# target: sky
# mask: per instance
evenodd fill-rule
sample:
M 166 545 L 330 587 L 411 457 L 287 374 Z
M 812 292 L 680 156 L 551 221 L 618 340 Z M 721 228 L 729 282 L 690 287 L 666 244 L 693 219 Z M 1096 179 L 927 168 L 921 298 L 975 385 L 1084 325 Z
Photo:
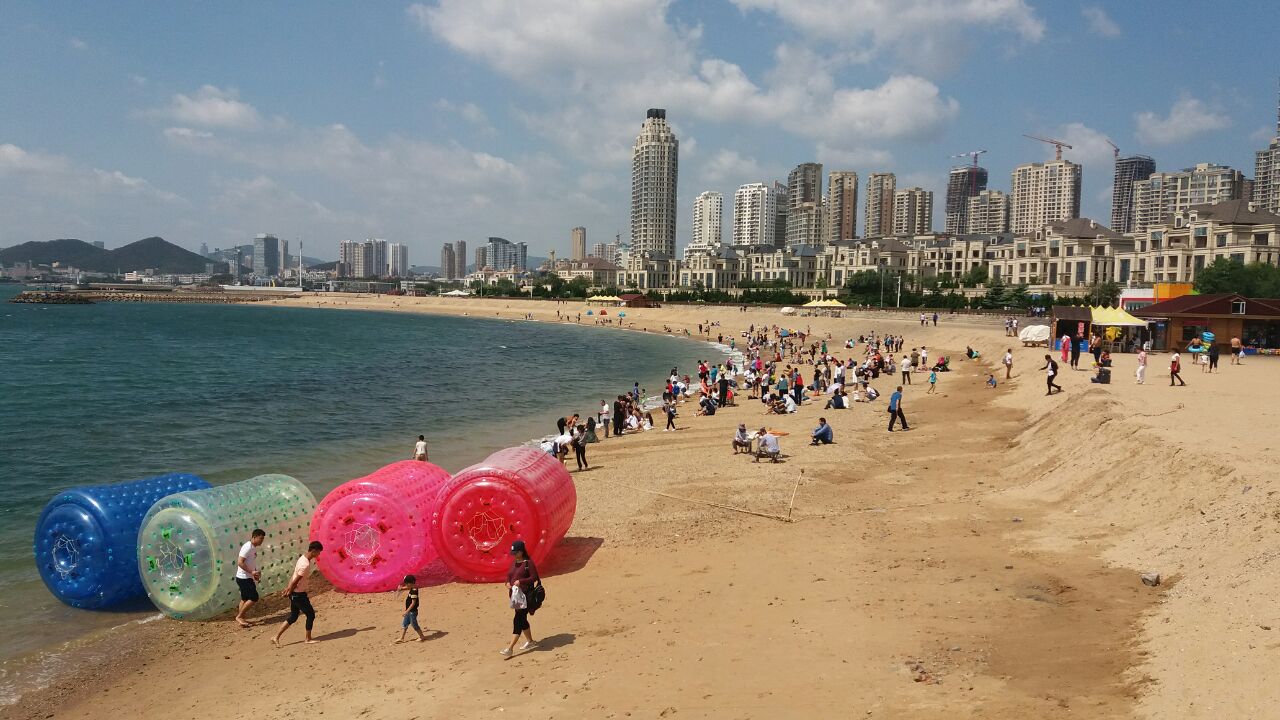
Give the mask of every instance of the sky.
M 435 0 L 418 3 L 60 3 L 2 0 L 0 21 L 0 247 L 69 236 L 117 247 L 154 234 L 191 249 L 240 245 L 262 231 L 304 244 L 305 255 L 332 260 L 340 240 L 377 237 L 408 244 L 412 264 L 436 265 L 443 242 L 499 236 L 528 243 L 532 255 L 567 254 L 571 227 L 586 226 L 589 245 L 628 235 L 631 146 L 649 107 L 664 107 L 680 141 L 678 245 L 690 238 L 693 198 L 706 189 L 726 194 L 725 241 L 730 241 L 732 194 L 743 183 L 780 180 L 799 162 L 820 161 L 826 171 L 896 172 L 900 188 L 917 185 L 935 192 L 935 230 L 940 230 L 948 168 L 968 161 L 950 156 L 981 149 L 992 189 L 1007 190 L 1013 166 L 1052 158 L 1053 147 L 1023 137 L 1024 133 L 1061 139 L 1074 146 L 1063 155 L 1083 165 L 1082 214 L 1109 222 L 1113 141 L 1127 154 L 1148 154 L 1162 171 L 1213 161 L 1253 173 L 1253 154 L 1275 136 L 1279 56 L 1274 49 L 1275 6 L 1270 2 L 1088 2 L 1005 0 Z

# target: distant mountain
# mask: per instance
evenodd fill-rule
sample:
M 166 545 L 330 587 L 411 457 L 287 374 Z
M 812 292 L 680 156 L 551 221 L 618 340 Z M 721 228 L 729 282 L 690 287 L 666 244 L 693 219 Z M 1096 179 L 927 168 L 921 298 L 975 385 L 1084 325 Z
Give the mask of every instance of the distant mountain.
M 311 264 L 310 262 L 303 263 L 306 265 L 307 269 L 319 272 L 327 272 L 335 270 L 339 262 L 337 261 L 336 261 Z M 307 258 L 304 255 L 304 261 L 315 260 Z
M 55 262 L 59 262 L 80 268 L 95 269 L 106 261 L 110 254 L 108 251 L 77 239 L 58 239 L 50 241 L 29 242 L 0 250 L 0 263 L 11 265 L 16 262 L 31 262 L 38 265 L 50 265 Z
M 50 264 L 57 262 L 90 271 L 108 272 L 155 269 L 163 273 L 203 273 L 209 260 L 157 237 L 150 237 L 113 250 L 103 250 L 83 241 L 71 239 L 24 243 L 0 251 L 0 263 L 9 264 L 28 261 L 38 264 Z

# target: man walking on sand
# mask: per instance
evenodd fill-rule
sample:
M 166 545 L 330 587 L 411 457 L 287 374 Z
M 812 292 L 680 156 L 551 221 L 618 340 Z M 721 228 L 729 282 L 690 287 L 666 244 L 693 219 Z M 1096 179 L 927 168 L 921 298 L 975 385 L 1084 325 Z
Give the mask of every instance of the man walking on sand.
M 1136 384 L 1144 384 L 1148 357 L 1145 349 L 1140 349 L 1140 350 L 1137 356 L 1137 368 L 1135 373 L 1136 379 Z
M 281 636 L 298 620 L 300 615 L 305 615 L 305 644 L 315 644 L 312 634 L 316 613 L 308 597 L 309 577 L 314 567 L 314 561 L 322 553 L 323 545 L 318 541 L 311 541 L 306 552 L 299 557 L 288 585 L 282 593 L 290 599 L 290 614 L 272 640 L 273 644 L 279 649 Z
M 1057 362 L 1053 359 L 1051 355 L 1047 354 L 1044 357 L 1047 364 L 1040 369 L 1047 371 L 1046 379 L 1047 381 L 1047 390 L 1046 395 L 1052 395 L 1055 388 L 1062 393 L 1062 388 L 1056 384 L 1055 380 L 1059 367 Z
M 899 385 L 896 390 L 891 396 L 889 403 L 888 410 L 890 417 L 888 428 L 888 432 L 893 432 L 895 422 L 900 422 L 903 431 L 908 431 L 909 429 L 902 407 L 902 394 L 903 386 Z
M 235 620 L 242 627 L 247 629 L 250 625 L 243 615 L 259 600 L 257 583 L 262 577 L 256 561 L 257 549 L 265 540 L 265 531 L 261 529 L 254 529 L 249 540 L 242 545 L 238 554 L 236 565 L 235 579 L 240 591 L 241 600 Z

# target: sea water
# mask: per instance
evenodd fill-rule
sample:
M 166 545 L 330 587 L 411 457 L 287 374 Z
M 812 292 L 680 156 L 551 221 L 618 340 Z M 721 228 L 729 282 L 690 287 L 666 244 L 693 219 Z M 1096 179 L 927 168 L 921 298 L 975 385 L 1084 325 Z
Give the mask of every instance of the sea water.
M 21 288 L 0 284 L 0 612 L 13 632 L 0 633 L 0 704 L 13 698 L 16 669 L 75 637 L 152 617 L 155 610 L 142 603 L 112 612 L 86 612 L 61 606 L 41 584 L 32 559 L 32 532 L 40 509 L 59 490 L 76 485 L 114 482 L 177 471 L 194 473 L 217 485 L 269 472 L 299 477 L 319 497 L 339 483 L 411 456 L 418 434 L 427 435 L 431 460 L 452 473 L 498 449 L 555 432 L 555 418 L 577 412 L 586 417 L 637 381 L 651 393 L 659 392 L 672 365 L 694 375 L 693 362 L 712 353 L 706 344 L 589 325 L 523 321 L 245 305 L 102 303 L 91 305 L 31 305 L 6 303 Z

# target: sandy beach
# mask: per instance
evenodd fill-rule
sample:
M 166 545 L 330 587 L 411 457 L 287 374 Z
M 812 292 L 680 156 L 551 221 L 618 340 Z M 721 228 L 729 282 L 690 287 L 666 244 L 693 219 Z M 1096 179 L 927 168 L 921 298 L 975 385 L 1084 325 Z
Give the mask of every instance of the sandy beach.
M 1273 607 L 1280 524 L 1273 500 L 1280 445 L 1272 440 L 1280 399 L 1276 360 L 1252 357 L 1210 376 L 1188 367 L 1185 388 L 1168 387 L 1167 355 L 1152 355 L 1146 385 L 1133 384 L 1134 356 L 1116 356 L 1113 385 L 1090 385 L 1088 372 L 1062 368 L 1062 395 L 1044 396 L 1043 348 L 1025 348 L 1005 334 L 999 317 L 946 316 L 924 328 L 911 313 L 845 312 L 843 318 L 784 318 L 775 310 L 674 306 L 627 311 L 628 329 L 695 334 L 698 323 L 719 322 L 709 335 L 739 338 L 748 325 L 781 325 L 831 336 L 832 354 L 844 359 L 843 341 L 868 332 L 892 333 L 954 359 L 935 395 L 925 395 L 924 373 L 904 393 L 911 433 L 885 433 L 884 401 L 828 411 L 812 402 L 790 416 L 764 416 L 761 403 L 744 399 L 712 417 L 693 417 L 694 404 L 683 405 L 675 434 L 652 431 L 591 445 L 591 470 L 575 473 L 579 511 L 564 543 L 542 567 L 549 598 L 532 622 L 542 646 L 504 661 L 496 652 L 509 640 L 510 620 L 502 586 L 436 582 L 421 592 L 427 642 L 398 645 L 401 600 L 392 594 L 348 595 L 324 588 L 314 593 L 319 644 L 303 645 L 295 629 L 279 651 L 268 642 L 286 608 L 278 598 L 258 610 L 259 625 L 240 631 L 229 618 L 196 624 L 164 620 L 118 629 L 102 640 L 112 652 L 87 655 L 79 671 L 1 711 L 0 718 L 409 718 L 521 716 L 543 718 L 807 718 L 823 716 L 886 718 L 1237 718 L 1274 716 L 1280 692 L 1264 679 L 1280 645 L 1280 613 Z M 291 306 L 557 321 L 556 314 L 586 312 L 582 303 L 327 295 L 272 301 Z M 783 463 L 758 463 L 731 453 L 729 439 L 739 423 L 782 429 Z M 835 429 L 836 444 L 811 448 L 806 440 L 820 415 Z M 1014 348 L 1014 380 L 995 368 L 1006 347 Z M 978 361 L 960 360 L 967 344 L 983 352 Z M 1140 582 L 1147 571 L 1163 575 L 1157 588 Z M 1002 379 L 995 391 L 983 385 L 989 371 Z M 666 368 L 655 368 L 649 387 L 654 390 Z M 872 383 L 887 394 L 897 378 Z M 618 378 L 621 393 L 634 378 Z

